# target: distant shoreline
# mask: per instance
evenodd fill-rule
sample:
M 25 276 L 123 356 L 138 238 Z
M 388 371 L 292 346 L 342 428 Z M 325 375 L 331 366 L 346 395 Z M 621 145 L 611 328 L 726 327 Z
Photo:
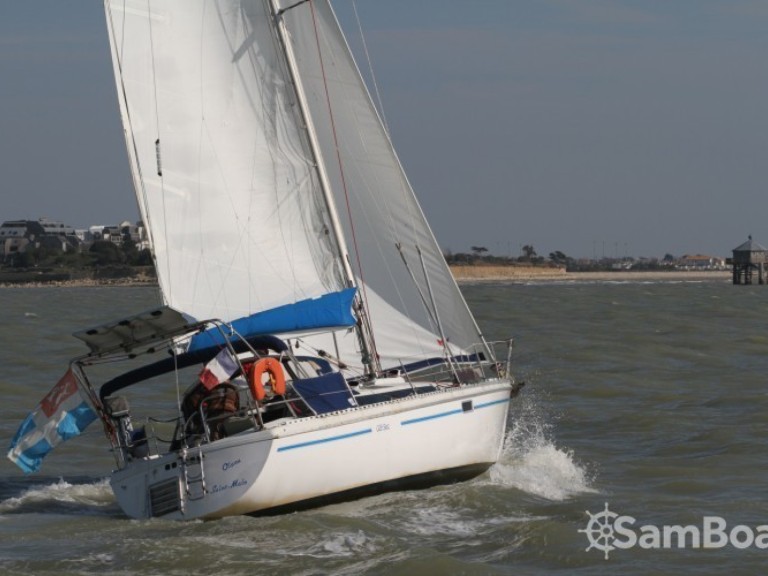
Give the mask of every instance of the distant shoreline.
M 451 269 L 457 282 L 570 282 L 653 282 L 710 281 L 729 281 L 732 274 L 730 270 L 624 270 L 593 272 L 567 272 L 562 268 L 557 268 L 505 266 L 452 266 Z
M 158 287 L 156 279 L 120 278 L 122 279 L 80 279 L 34 282 L 0 283 L 0 289 L 5 288 L 48 288 L 52 287 L 67 288 L 96 287 Z
M 450 266 L 451 270 L 458 283 L 481 282 L 576 282 L 584 281 L 599 282 L 624 282 L 639 281 L 643 282 L 718 281 L 731 281 L 732 271 L 684 271 L 680 270 L 662 271 L 633 271 L 567 272 L 561 268 L 513 266 Z M 0 283 L 0 288 L 73 287 L 158 287 L 156 278 L 142 276 L 136 277 L 101 279 L 83 278 L 79 279 L 37 282 Z
M 458 283 L 471 282 L 491 282 L 495 281 L 520 282 L 629 282 L 635 281 L 644 282 L 718 281 L 725 282 L 731 280 L 731 272 L 709 271 L 711 272 L 691 271 L 656 272 L 646 271 L 631 272 L 627 270 L 617 272 L 567 272 L 563 274 L 522 274 L 518 275 L 479 277 L 475 278 L 467 276 L 457 279 Z
M 559 282 L 600 281 L 611 282 L 646 281 L 650 282 L 673 281 L 731 281 L 732 271 L 687 271 L 683 270 L 635 271 L 630 270 L 587 272 L 568 272 L 560 268 L 505 266 L 450 266 L 451 270 L 458 283 L 503 281 L 512 282 L 544 282 L 555 281 Z

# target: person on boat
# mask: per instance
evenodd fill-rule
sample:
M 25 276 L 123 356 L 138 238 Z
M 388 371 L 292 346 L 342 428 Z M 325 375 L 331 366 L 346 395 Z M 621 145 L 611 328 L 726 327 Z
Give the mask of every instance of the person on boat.
M 202 438 L 205 434 L 207 425 L 211 441 L 225 437 L 224 424 L 227 419 L 238 412 L 240 405 L 238 390 L 229 380 L 219 384 L 210 391 L 202 382 L 197 382 L 185 393 L 182 403 L 182 410 L 187 438 L 195 437 Z

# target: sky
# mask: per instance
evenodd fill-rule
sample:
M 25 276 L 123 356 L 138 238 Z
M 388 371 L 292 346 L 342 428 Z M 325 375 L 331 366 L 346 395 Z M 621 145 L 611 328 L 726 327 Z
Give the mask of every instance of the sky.
M 497 256 L 519 256 L 523 245 L 532 245 L 541 256 L 557 250 L 574 257 L 663 257 L 666 253 L 727 256 L 750 235 L 768 247 L 768 1 L 755 0 L 355 0 L 382 105 L 396 149 L 442 249 L 456 254 L 481 245 Z M 138 219 L 116 98 L 102 5 L 98 0 L 6 0 L 0 3 L 0 220 L 51 218 L 79 227 Z M 336 0 L 334 5 L 365 75 L 370 79 L 351 0 Z

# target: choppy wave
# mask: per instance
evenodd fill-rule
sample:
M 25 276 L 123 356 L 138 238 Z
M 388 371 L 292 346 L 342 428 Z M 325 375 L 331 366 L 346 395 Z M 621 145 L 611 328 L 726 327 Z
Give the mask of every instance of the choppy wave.
M 332 557 L 349 557 L 375 553 L 377 549 L 375 542 L 375 537 L 368 535 L 362 530 L 355 531 L 345 531 L 327 535 L 326 537 L 316 542 L 303 551 L 303 555 L 319 558 Z
M 608 562 L 596 550 L 586 551 L 587 510 L 600 511 L 606 505 L 651 523 L 697 524 L 703 514 L 715 514 L 750 527 L 764 524 L 765 416 L 768 406 L 764 375 L 768 370 L 765 287 L 707 283 L 636 285 L 476 285 L 464 290 L 489 340 L 515 337 L 515 373 L 529 383 L 510 405 L 509 431 L 500 461 L 476 480 L 424 490 L 389 493 L 299 513 L 272 517 L 236 517 L 213 522 L 178 523 L 160 519 L 127 521 L 100 475 L 112 462 L 94 436 L 72 459 L 60 456 L 46 465 L 59 470 L 55 477 L 22 476 L 7 462 L 0 470 L 0 554 L 1 574 L 151 574 L 204 576 L 215 570 L 218 575 L 327 574 L 531 574 L 559 572 L 583 576 L 621 572 L 628 576 L 648 574 L 662 559 L 682 575 L 718 572 L 764 573 L 764 557 L 754 551 L 729 548 L 702 553 L 699 549 L 617 551 Z M 9 439 L 26 413 L 16 407 L 34 405 L 60 374 L 62 359 L 73 355 L 60 334 L 85 325 L 58 311 L 82 311 L 83 294 L 21 291 L 0 313 L 14 327 L 0 349 L 0 393 L 7 399 L 0 410 L 2 435 Z M 145 292 L 146 310 L 154 301 L 154 293 L 114 288 L 105 293 L 99 308 L 111 317 L 113 305 Z M 19 321 L 24 310 L 39 313 L 40 320 Z
M 77 482 L 71 483 L 63 479 L 59 479 L 48 484 L 36 485 L 23 490 L 17 495 L 12 496 L 0 501 L 0 514 L 25 513 L 41 512 L 46 513 L 82 514 L 111 514 L 117 512 L 117 506 L 107 479 L 82 483 Z

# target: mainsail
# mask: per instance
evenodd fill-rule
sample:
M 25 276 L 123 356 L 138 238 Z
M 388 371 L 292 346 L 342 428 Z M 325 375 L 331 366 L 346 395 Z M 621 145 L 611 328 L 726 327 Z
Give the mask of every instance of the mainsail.
M 421 358 L 464 353 L 482 339 L 412 191 L 355 64 L 328 0 L 218 0 L 210 2 L 183 0 L 105 0 L 119 98 L 140 212 L 149 230 L 164 302 L 198 319 L 215 318 L 228 321 L 358 285 L 371 321 L 376 350 L 384 368 Z M 334 338 L 306 335 L 305 343 L 338 353 L 348 365 L 360 366 L 359 339 L 349 331 Z M 335 234 L 330 202 L 340 215 L 342 234 Z M 330 187 L 325 196 L 318 166 L 323 165 Z M 344 273 L 348 250 L 354 278 Z M 308 130 L 313 130 L 317 146 L 313 148 Z M 294 75 L 305 90 L 297 93 Z M 283 37 L 277 33 L 277 25 L 285 25 Z
M 107 0 L 107 14 L 117 86 L 140 211 L 150 233 L 160 285 L 165 303 L 199 319 L 218 318 L 226 321 L 271 308 L 346 288 L 307 138 L 302 129 L 297 102 L 274 32 L 271 13 L 265 2 L 164 0 L 160 1 Z

